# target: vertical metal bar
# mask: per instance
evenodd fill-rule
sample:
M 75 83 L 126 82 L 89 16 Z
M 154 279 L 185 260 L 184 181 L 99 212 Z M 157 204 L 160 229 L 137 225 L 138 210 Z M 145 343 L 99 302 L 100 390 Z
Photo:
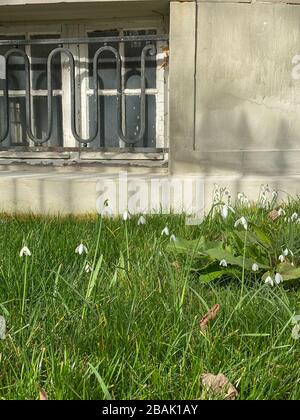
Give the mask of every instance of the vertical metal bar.
M 132 146 L 139 142 L 144 138 L 146 126 L 146 89 L 145 66 L 146 56 L 148 53 L 152 56 L 156 54 L 156 47 L 153 45 L 148 45 L 143 48 L 141 55 L 141 86 L 140 109 L 140 129 L 138 135 L 134 138 L 129 138 L 126 133 L 124 133 L 122 126 L 122 116 L 124 111 L 124 107 L 122 105 L 122 99 L 124 92 L 120 82 L 121 74 L 119 78 L 118 91 L 117 105 L 118 123 L 118 135 L 121 140 L 127 144 Z

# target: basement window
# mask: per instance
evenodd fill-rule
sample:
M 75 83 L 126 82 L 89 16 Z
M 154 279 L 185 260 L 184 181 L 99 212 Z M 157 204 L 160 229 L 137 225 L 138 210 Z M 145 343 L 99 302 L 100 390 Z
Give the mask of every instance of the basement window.
M 73 55 L 75 66 L 75 128 L 82 142 L 78 142 L 73 134 L 72 125 L 70 77 L 70 66 L 69 59 L 65 53 L 55 55 L 52 67 L 52 128 L 50 138 L 42 145 L 47 147 L 82 148 L 97 150 L 116 148 L 121 149 L 130 146 L 141 149 L 167 148 L 165 118 L 167 106 L 165 73 L 162 51 L 166 41 L 133 40 L 129 42 L 83 43 L 73 43 L 60 45 L 56 43 L 31 45 L 30 41 L 66 38 L 66 34 L 72 33 L 72 37 L 85 39 L 115 37 L 150 37 L 159 33 L 159 28 L 103 29 L 97 25 L 90 27 L 83 25 L 64 25 L 55 27 L 47 26 L 47 32 L 39 29 L 33 32 L 31 28 L 23 31 L 0 35 L 0 40 L 27 40 L 28 44 L 18 46 L 28 57 L 30 65 L 30 95 L 31 112 L 30 125 L 33 137 L 40 140 L 46 136 L 48 127 L 48 89 L 47 62 L 49 54 L 57 47 L 68 48 Z M 26 77 L 24 57 L 15 54 L 10 56 L 7 74 L 8 88 L 9 130 L 0 147 L 37 146 L 36 142 L 28 134 L 26 114 Z M 93 83 L 93 59 L 98 49 L 104 45 L 114 48 L 120 56 L 121 86 L 122 96 L 118 92 L 116 58 L 110 51 L 104 51 L 99 58 L 97 66 L 98 88 L 97 92 L 99 129 L 96 137 L 90 142 L 86 141 L 96 129 L 95 106 Z M 143 48 L 150 43 L 156 47 L 156 55 L 146 54 L 145 65 L 145 128 L 144 135 L 139 141 L 129 144 L 119 137 L 120 127 L 126 139 L 137 139 L 141 128 L 141 56 Z M 3 136 L 6 118 L 4 95 L 5 80 L 0 79 L 0 137 Z M 0 56 L 15 46 L 0 46 Z M 118 97 L 122 107 L 122 113 L 118 115 L 117 108 Z

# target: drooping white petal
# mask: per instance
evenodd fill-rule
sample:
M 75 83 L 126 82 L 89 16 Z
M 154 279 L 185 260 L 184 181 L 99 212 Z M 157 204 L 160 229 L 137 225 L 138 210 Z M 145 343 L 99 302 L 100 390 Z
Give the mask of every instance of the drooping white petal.
M 227 267 L 227 261 L 224 259 L 221 260 L 219 265 L 222 267 Z
M 285 256 L 288 256 L 289 252 L 290 251 L 286 248 L 283 252 L 284 257 Z
M 235 228 L 237 227 L 241 224 L 244 228 L 246 231 L 248 227 L 248 223 L 246 219 L 244 219 L 246 218 L 242 216 L 242 217 L 235 222 L 234 226 Z
M 167 226 L 162 230 L 161 235 L 169 236 L 169 230 Z
M 283 283 L 283 279 L 280 273 L 276 273 L 275 278 L 275 282 L 278 286 L 282 281 Z
M 81 255 L 85 253 L 88 253 L 88 250 L 86 246 L 81 243 L 81 244 L 76 247 L 75 252 L 75 253 L 79 253 L 77 254 Z
M 286 214 L 284 210 L 285 209 L 279 208 L 278 211 L 278 215 L 280 216 L 284 216 Z
M 19 254 L 20 256 L 21 257 L 26 256 L 30 256 L 32 255 L 31 252 L 27 246 L 24 246 L 21 250 Z
M 268 285 L 274 286 L 274 282 L 271 276 L 268 276 L 265 281 L 265 284 L 270 284 Z
M 177 240 L 175 235 L 173 233 L 170 237 L 170 241 L 176 242 L 176 240 Z
M 298 218 L 298 214 L 297 213 L 293 213 L 293 215 L 291 217 L 291 221 L 296 221 Z
M 122 217 L 123 217 L 123 220 L 126 221 L 129 219 L 129 215 L 128 211 L 125 210 Z
M 282 264 L 285 260 L 285 256 L 284 255 L 280 255 L 278 258 L 278 259 Z
M 141 216 L 138 221 L 138 225 L 145 225 L 146 223 L 146 219 L 142 216 Z
M 255 272 L 259 271 L 259 267 L 257 263 L 254 263 L 252 266 L 252 271 Z
M 88 262 L 87 262 L 84 270 L 85 270 L 86 273 L 90 273 L 92 271 L 92 267 L 90 263 Z
M 229 210 L 228 206 L 226 205 L 224 205 L 221 209 L 221 215 L 224 220 L 226 220 L 228 216 Z

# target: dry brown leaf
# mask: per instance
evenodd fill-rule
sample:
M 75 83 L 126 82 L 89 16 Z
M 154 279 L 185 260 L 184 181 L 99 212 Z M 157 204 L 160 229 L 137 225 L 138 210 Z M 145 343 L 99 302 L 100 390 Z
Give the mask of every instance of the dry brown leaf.
M 174 267 L 175 271 L 178 271 L 176 272 L 180 271 L 180 265 L 178 261 L 175 261 L 170 264 Z
M 201 332 L 205 332 L 209 322 L 215 319 L 217 315 L 221 308 L 222 307 L 218 304 L 215 304 L 209 311 L 200 321 L 200 328 Z
M 273 209 L 268 215 L 269 218 L 274 221 L 280 217 L 279 212 L 275 209 Z
M 45 389 L 40 388 L 39 391 L 39 400 L 48 400 L 48 398 L 47 393 L 43 390 Z
M 164 60 L 161 66 L 161 68 L 165 69 L 168 68 L 169 64 L 169 47 L 164 47 L 163 46 L 162 51 L 164 55 Z
M 236 388 L 231 384 L 226 376 L 222 374 L 214 375 L 210 373 L 206 373 L 208 374 L 203 374 L 201 377 L 201 382 L 204 387 L 209 391 L 213 392 L 215 394 L 224 394 L 224 399 L 227 400 L 234 400 L 237 396 L 238 398 L 238 392 Z

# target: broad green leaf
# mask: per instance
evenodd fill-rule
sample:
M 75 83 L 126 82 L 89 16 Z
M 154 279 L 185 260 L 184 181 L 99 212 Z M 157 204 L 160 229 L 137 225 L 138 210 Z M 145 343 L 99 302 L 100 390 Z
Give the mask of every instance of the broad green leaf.
M 259 241 L 260 242 L 269 248 L 272 247 L 272 241 L 270 237 L 259 227 L 255 225 L 253 225 L 253 229 Z
M 207 250 L 206 252 L 210 257 L 219 261 L 223 260 L 223 259 L 228 263 L 226 264 L 236 265 L 242 268 L 245 267 L 245 269 L 251 270 L 253 265 L 254 261 L 246 258 L 243 261 L 243 256 L 235 256 L 231 253 L 226 250 L 222 249 L 219 245 L 219 247 Z M 268 266 L 258 263 L 259 268 L 269 268 Z
M 284 281 L 288 281 L 293 280 L 300 279 L 300 267 L 298 267 L 298 268 L 289 263 L 282 263 L 278 265 L 277 270 L 282 276 Z
M 212 272 L 209 273 L 201 274 L 199 280 L 200 278 L 201 283 L 208 283 L 213 281 L 219 278 L 224 274 L 225 274 L 225 271 L 221 270 Z
M 195 252 L 198 253 L 202 253 L 211 247 L 217 246 L 217 243 L 209 241 L 208 241 L 203 237 L 198 238 L 200 239 L 193 240 L 189 240 L 179 239 L 179 237 L 176 241 L 171 243 L 167 246 L 167 250 L 171 251 L 175 251 L 179 253 L 191 253 Z

